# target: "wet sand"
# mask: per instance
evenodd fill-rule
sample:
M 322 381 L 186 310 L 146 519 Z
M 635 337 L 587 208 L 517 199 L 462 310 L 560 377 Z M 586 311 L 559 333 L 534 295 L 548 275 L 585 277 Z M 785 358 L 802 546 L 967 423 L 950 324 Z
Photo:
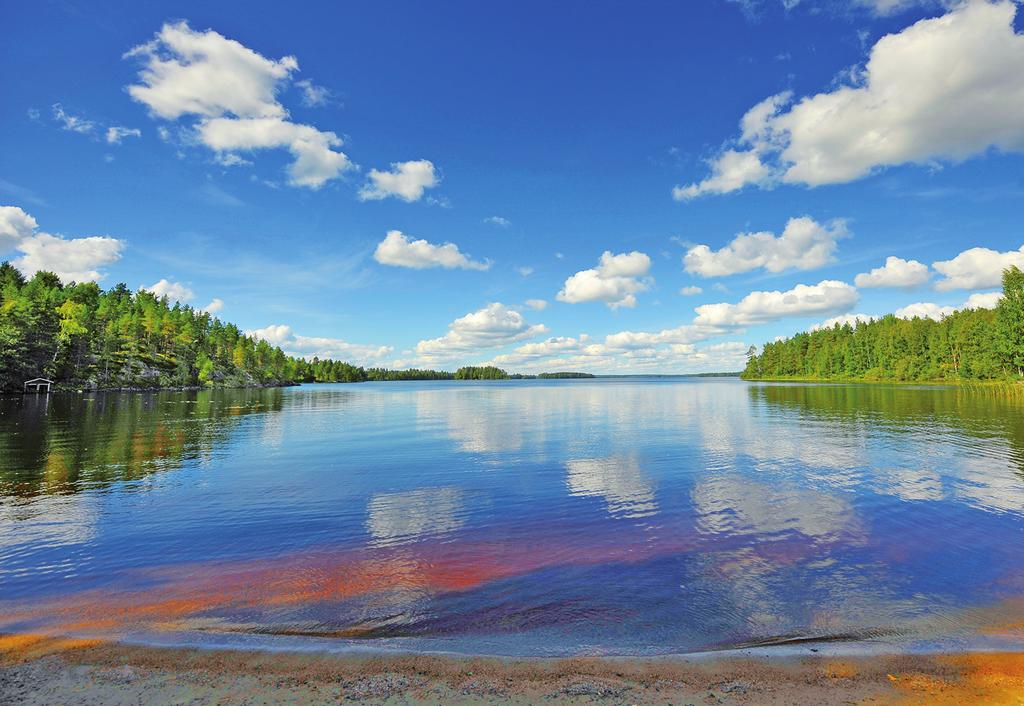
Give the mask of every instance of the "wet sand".
M 830 657 L 814 655 L 632 659 L 515 660 L 414 655 L 384 656 L 201 650 L 140 647 L 100 641 L 68 640 L 28 635 L 0 636 L 0 703 L 39 704 L 217 703 L 224 704 L 337 703 L 343 701 L 396 704 L 523 703 L 734 704 L 1024 704 L 1024 653 L 988 653 Z

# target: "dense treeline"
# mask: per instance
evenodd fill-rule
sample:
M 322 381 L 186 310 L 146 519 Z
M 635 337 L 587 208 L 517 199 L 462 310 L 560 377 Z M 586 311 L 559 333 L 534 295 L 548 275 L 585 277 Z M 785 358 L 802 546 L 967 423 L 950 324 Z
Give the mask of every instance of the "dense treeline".
M 455 374 L 453 379 L 460 380 L 498 380 L 509 379 L 509 375 L 505 370 L 492 366 L 466 366 L 458 369 Z
M 0 265 L 0 390 L 20 390 L 24 381 L 41 375 L 68 386 L 91 388 L 138 388 L 277 385 L 293 382 L 356 382 L 368 380 L 451 379 L 452 373 L 420 370 L 393 371 L 363 368 L 339 361 L 294 358 L 263 340 L 247 336 L 233 324 L 225 323 L 205 312 L 168 301 L 144 290 L 133 292 L 122 283 L 105 292 L 95 282 L 63 285 L 56 275 L 43 271 L 26 280 L 16 268 L 5 262 Z
M 0 264 L 0 391 L 18 391 L 26 380 L 43 376 L 67 387 L 94 389 L 116 388 L 237 387 L 277 385 L 299 382 L 349 382 L 411 380 L 470 380 L 509 379 L 509 373 L 496 367 L 465 367 L 456 371 L 367 369 L 336 360 L 294 358 L 261 339 L 247 336 L 233 324 L 225 323 L 203 311 L 169 301 L 144 290 L 133 292 L 121 283 L 106 292 L 94 283 L 63 285 L 55 274 L 41 271 L 28 280 L 8 262 Z
M 299 381 L 322 382 L 406 381 L 413 380 L 471 380 L 508 379 L 512 377 L 505 371 L 495 367 L 461 367 L 454 373 L 450 372 L 425 369 L 412 369 L 394 370 L 383 368 L 364 368 L 329 360 L 320 361 L 314 358 L 311 362 L 300 361 L 298 368 L 300 374 Z M 309 375 L 302 375 L 308 367 Z
M 744 379 L 832 379 L 914 381 L 971 380 L 1009 380 L 1024 377 L 1024 273 L 1012 266 L 1003 273 L 1003 296 L 996 309 L 966 309 L 957 311 L 937 321 L 927 318 L 899 319 L 892 315 L 853 326 L 846 324 L 795 335 L 791 338 L 766 344 L 759 355 L 753 350 L 743 374 Z
M 424 380 L 449 380 L 454 379 L 454 374 L 450 372 L 425 369 L 412 369 L 394 370 L 382 368 L 370 368 L 366 370 L 366 381 L 401 381 Z
M 105 292 L 94 283 L 63 285 L 55 274 L 41 271 L 27 281 L 10 263 L 0 264 L 0 389 L 20 389 L 24 380 L 39 376 L 87 387 L 160 387 L 217 385 L 244 386 L 277 384 L 300 378 L 305 361 L 294 360 L 266 342 L 247 337 L 234 325 L 224 323 L 204 312 L 169 302 L 146 291 L 131 292 L 123 283 Z
M 511 379 L 584 379 L 595 378 L 596 376 L 590 373 L 570 372 L 554 372 L 550 373 L 528 374 L 511 374 L 507 377 Z

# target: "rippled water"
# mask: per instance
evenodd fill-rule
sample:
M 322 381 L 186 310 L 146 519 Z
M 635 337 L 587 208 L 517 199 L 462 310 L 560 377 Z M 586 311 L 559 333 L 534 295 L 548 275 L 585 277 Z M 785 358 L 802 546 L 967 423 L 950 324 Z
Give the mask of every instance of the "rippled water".
M 755 385 L 733 380 L 631 380 L 387 383 L 192 393 L 77 395 L 0 399 L 0 630 L 111 637 L 152 643 L 404 649 L 535 655 L 672 653 L 809 639 L 974 646 L 1024 642 L 1024 406 L 954 389 L 871 386 Z

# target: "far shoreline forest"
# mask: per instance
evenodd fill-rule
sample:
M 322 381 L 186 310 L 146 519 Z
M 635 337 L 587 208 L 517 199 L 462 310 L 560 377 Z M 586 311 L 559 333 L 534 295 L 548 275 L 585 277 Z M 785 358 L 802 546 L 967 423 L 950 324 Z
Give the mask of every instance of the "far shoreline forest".
M 488 380 L 594 378 L 589 373 L 559 372 L 534 375 L 511 374 L 494 366 L 465 366 L 453 372 L 421 369 L 366 368 L 331 359 L 292 357 L 266 341 L 245 335 L 239 328 L 205 312 L 120 284 L 104 292 L 96 283 L 63 284 L 55 274 L 41 271 L 28 280 L 9 263 L 0 264 L 0 392 L 19 392 L 25 381 L 39 376 L 54 380 L 59 389 L 165 389 L 275 386 L 314 382 L 356 382 L 422 380 Z M 759 354 L 753 348 L 741 377 L 747 380 L 855 381 L 860 382 L 1010 382 L 1024 379 L 1024 272 L 1014 266 L 1003 272 L 1003 297 L 995 309 L 963 309 L 937 320 L 926 318 L 899 319 L 892 315 L 854 324 L 839 324 L 765 344 Z
M 1024 272 L 1011 266 L 1002 274 L 1003 296 L 995 309 L 962 309 L 936 320 L 924 318 L 901 319 L 891 315 L 852 325 L 848 323 L 797 334 L 789 338 L 765 344 L 759 354 L 753 349 L 741 377 L 747 380 L 769 381 L 775 380 L 877 382 L 1020 382 L 1024 377 Z
M 415 369 L 366 368 L 335 360 L 294 358 L 266 341 L 245 335 L 239 328 L 207 313 L 142 290 L 132 292 L 122 283 L 104 292 L 95 282 L 64 285 L 54 273 L 40 271 L 28 280 L 8 262 L 0 264 L 0 392 L 20 392 L 25 381 L 41 376 L 56 381 L 58 389 L 86 390 L 280 386 L 308 382 L 348 382 L 426 380 L 481 380 L 575 378 L 594 377 L 588 373 L 560 372 L 531 375 L 510 374 L 494 366 L 467 366 L 453 372 Z

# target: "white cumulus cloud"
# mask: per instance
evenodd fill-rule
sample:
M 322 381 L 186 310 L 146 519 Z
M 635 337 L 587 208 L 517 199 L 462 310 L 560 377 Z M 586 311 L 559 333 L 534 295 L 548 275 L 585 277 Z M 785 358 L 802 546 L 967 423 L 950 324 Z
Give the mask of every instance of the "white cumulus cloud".
M 741 368 L 747 346 L 741 342 L 729 341 L 698 347 L 697 343 L 727 332 L 727 329 L 703 326 L 685 325 L 659 331 L 623 331 L 607 335 L 603 341 L 596 341 L 586 334 L 575 337 L 554 337 L 538 342 L 526 343 L 493 358 L 491 364 L 524 371 L 576 370 L 594 372 L 642 372 L 676 370 L 735 370 Z
M 179 282 L 172 282 L 163 278 L 154 284 L 143 288 L 158 297 L 166 297 L 170 300 L 182 303 L 186 303 L 194 299 L 195 295 L 193 291 L 185 285 Z
M 5 252 L 16 247 L 20 243 L 33 235 L 38 226 L 36 219 L 18 207 L 10 206 L 0 206 L 0 252 Z
M 374 255 L 375 261 L 386 265 L 416 269 L 424 269 L 438 267 L 451 269 L 488 270 L 492 264 L 488 261 L 475 261 L 460 251 L 457 245 L 450 243 L 435 245 L 424 239 L 412 240 L 400 231 L 392 229 L 377 246 Z
M 548 358 L 552 356 L 568 353 L 578 354 L 589 339 L 585 334 L 578 338 L 568 337 L 552 337 L 540 342 L 527 343 L 517 347 L 509 353 L 495 356 L 494 361 L 496 365 L 521 365 L 526 362 Z
M 999 252 L 988 248 L 978 247 L 965 250 L 950 260 L 932 263 L 932 267 L 945 277 L 936 283 L 935 288 L 940 291 L 959 289 L 980 289 L 1000 287 L 1003 270 L 1011 266 L 1024 269 L 1024 246 L 1015 251 Z
M 1024 70 L 1024 36 L 1014 30 L 1017 3 L 1007 0 L 972 0 L 960 4 L 943 16 L 922 20 L 900 31 L 881 38 L 873 47 L 865 65 L 855 70 L 834 89 L 793 102 L 789 94 L 778 94 L 754 106 L 742 120 L 742 135 L 713 161 L 711 175 L 702 181 L 675 189 L 676 198 L 692 198 L 703 194 L 732 192 L 750 184 L 771 186 L 778 182 L 817 185 L 850 182 L 883 167 L 912 163 L 959 162 L 993 148 L 1009 152 L 1024 151 Z M 899 7 L 898 0 L 873 0 L 876 7 Z
M 770 272 L 780 272 L 790 269 L 807 270 L 820 267 L 832 261 L 838 240 L 847 236 L 848 232 L 844 220 L 834 220 L 826 224 L 821 224 L 806 215 L 788 221 L 781 235 L 777 237 L 772 233 L 765 231 L 739 234 L 729 243 L 715 252 L 706 245 L 698 245 L 689 249 L 683 258 L 684 268 L 687 272 L 704 277 L 725 276 L 762 268 Z
M 971 294 L 965 303 L 962 308 L 967 309 L 995 309 L 1004 296 L 1002 292 L 991 292 L 989 293 L 975 293 Z
M 664 345 L 687 345 L 706 339 L 724 331 L 720 328 L 689 325 L 683 325 L 679 327 L 657 331 L 622 331 L 606 335 L 604 342 L 604 352 L 610 350 L 617 351 L 648 348 Z
M 815 331 L 834 328 L 837 325 L 843 326 L 848 324 L 855 327 L 860 323 L 865 323 L 874 321 L 876 317 L 865 314 L 853 313 L 855 314 L 846 314 L 830 318 L 820 323 L 811 326 L 809 331 Z
M 391 171 L 372 169 L 368 175 L 369 180 L 359 192 L 359 198 L 364 201 L 371 200 L 380 200 L 390 197 L 395 197 L 408 202 L 414 202 L 422 198 L 425 190 L 436 186 L 439 182 L 433 163 L 428 160 L 417 160 L 391 164 Z
M 287 56 L 279 60 L 268 59 L 238 42 L 227 38 L 212 30 L 194 31 L 183 21 L 163 25 L 152 40 L 131 49 L 125 56 L 142 60 L 143 66 L 139 73 L 141 83 L 129 86 L 128 91 L 132 98 L 146 105 L 158 116 L 171 120 L 190 114 L 211 118 L 228 114 L 239 116 L 285 117 L 286 111 L 276 98 L 282 84 L 299 66 L 294 56 Z
M 911 289 L 927 282 L 930 276 L 928 266 L 915 260 L 906 260 L 890 255 L 882 267 L 874 268 L 869 272 L 856 275 L 854 282 L 857 287 L 866 288 L 894 288 Z
M 215 314 L 221 311 L 224 306 L 223 300 L 219 298 L 213 298 L 208 304 L 199 310 L 211 314 Z
M 24 254 L 12 263 L 27 276 L 39 271 L 52 271 L 64 282 L 75 282 L 98 281 L 104 278 L 106 274 L 99 271 L 100 267 L 120 260 L 123 242 L 114 238 L 97 236 L 69 239 L 44 233 L 40 233 L 19 244 L 18 249 Z
M 0 253 L 15 250 L 22 254 L 11 263 L 28 277 L 41 270 L 53 272 L 64 282 L 76 282 L 99 281 L 106 275 L 99 269 L 120 259 L 124 242 L 118 239 L 102 236 L 69 239 L 37 230 L 37 220 L 18 207 L 4 206 L 0 208 Z
M 578 272 L 567 279 L 562 289 L 555 297 L 561 302 L 576 303 L 595 301 L 603 301 L 611 308 L 625 307 L 630 308 L 636 305 L 636 294 L 649 288 L 651 280 L 647 277 L 651 263 L 649 256 L 639 251 L 617 254 L 606 251 L 601 256 L 598 267 Z
M 974 293 L 970 295 L 965 303 L 959 306 L 941 305 L 929 302 L 917 302 L 901 308 L 893 313 L 898 318 L 906 319 L 919 318 L 930 318 L 937 321 L 957 311 L 967 309 L 995 309 L 1003 296 L 1002 292 L 991 292 L 987 293 Z
M 787 291 L 753 291 L 736 304 L 720 303 L 698 306 L 695 310 L 698 315 L 693 324 L 708 326 L 740 326 L 760 324 L 788 317 L 808 316 L 817 314 L 842 313 L 852 308 L 860 298 L 855 287 L 841 281 L 825 280 L 815 285 L 799 284 Z
M 958 307 L 950 306 L 942 306 L 934 303 L 926 302 L 917 302 L 898 309 L 894 312 L 894 316 L 901 319 L 928 318 L 935 320 L 940 320 L 956 311 Z
M 422 340 L 416 346 L 416 353 L 426 361 L 447 359 L 484 349 L 501 347 L 546 333 L 548 329 L 542 324 L 529 324 L 521 313 L 502 304 L 495 302 L 457 319 L 450 323 L 448 332 L 439 338 Z
M 273 324 L 262 328 L 253 330 L 245 331 L 245 335 L 258 339 L 262 339 L 273 345 L 279 346 L 283 345 L 292 338 L 292 330 L 290 326 L 282 324 Z
M 287 168 L 290 185 L 319 188 L 326 182 L 352 167 L 346 155 L 331 148 L 342 146 L 342 141 L 332 132 L 321 131 L 311 126 L 294 123 L 274 117 L 259 118 L 215 118 L 201 122 L 196 129 L 202 142 L 218 153 L 218 161 L 239 163 L 229 155 L 235 150 L 248 151 L 260 149 L 287 148 L 295 159 Z
M 351 343 L 341 339 L 325 337 L 313 337 L 296 334 L 289 325 L 275 324 L 258 329 L 245 331 L 245 335 L 257 339 L 262 339 L 275 346 L 282 348 L 288 355 L 310 359 L 314 357 L 322 359 L 326 358 L 348 362 L 359 365 L 366 364 L 377 364 L 394 350 L 390 346 L 377 346 Z
M 151 41 L 133 48 L 124 56 L 140 60 L 139 83 L 127 87 L 131 97 L 149 108 L 153 115 L 166 120 L 175 120 L 188 116 L 195 117 L 195 135 L 200 142 L 218 153 L 281 148 L 289 150 L 294 159 L 288 170 L 290 184 L 316 189 L 354 167 L 346 155 L 337 150 L 343 142 L 335 133 L 292 122 L 277 96 L 298 68 L 298 61 L 290 55 L 278 60 L 270 59 L 212 30 L 194 31 L 184 22 L 165 24 Z M 221 160 L 230 159 L 219 153 Z
M 672 191 L 673 198 L 678 201 L 690 200 L 707 193 L 726 193 L 738 190 L 748 184 L 765 182 L 771 175 L 771 169 L 761 161 L 759 154 L 753 150 L 742 151 L 729 148 L 708 162 L 712 174 L 698 183 L 681 186 L 675 186 Z

